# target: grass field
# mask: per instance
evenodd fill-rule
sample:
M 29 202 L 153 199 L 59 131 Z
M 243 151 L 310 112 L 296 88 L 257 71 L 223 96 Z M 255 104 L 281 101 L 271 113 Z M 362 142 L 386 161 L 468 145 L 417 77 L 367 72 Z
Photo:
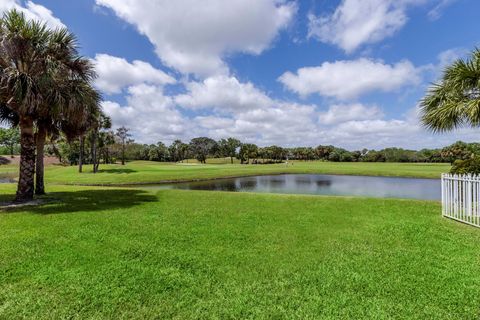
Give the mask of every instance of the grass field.
M 77 166 L 65 167 L 56 165 L 48 166 L 46 172 L 46 179 L 48 183 L 63 184 L 76 184 L 99 185 L 150 183 L 158 183 L 166 181 L 174 181 L 191 180 L 250 175 L 286 173 L 312 173 L 337 174 L 416 177 L 431 178 L 439 178 L 442 172 L 448 172 L 450 167 L 448 164 L 403 163 L 343 163 L 312 161 L 308 162 L 298 161 L 290 165 L 280 164 L 261 165 L 219 164 L 210 164 L 204 165 L 188 163 L 180 164 L 143 161 L 134 161 L 124 165 L 101 165 L 99 174 L 91 174 L 91 166 L 85 166 L 84 174 L 79 174 Z M 0 175 L 7 172 L 11 174 L 19 169 L 15 166 L 0 166 Z
M 480 315 L 480 230 L 441 217 L 439 202 L 406 200 L 171 190 L 152 191 L 139 186 L 127 188 L 64 185 L 69 184 L 121 184 L 203 179 L 220 177 L 287 172 L 427 177 L 435 178 L 449 169 L 448 165 L 432 164 L 296 162 L 292 165 L 242 165 L 216 164 L 198 165 L 166 164 L 136 161 L 123 166 L 117 165 L 101 166 L 102 172 L 77 174 L 76 167 L 47 166 L 47 195 L 41 198 L 43 205 L 0 210 L 0 319 L 34 318 L 39 319 L 166 319 L 293 319 L 478 319 Z M 15 184 L 0 184 L 0 203 L 14 198 Z M 15 175 L 16 166 L 0 166 L 0 175 Z
M 437 202 L 353 198 L 166 190 L 154 193 L 139 189 L 123 189 L 92 187 L 50 186 L 49 204 L 0 213 L 0 319 L 24 318 L 49 319 L 63 318 L 128 319 L 177 318 L 182 319 L 268 318 L 407 319 L 477 319 L 480 315 L 480 234 L 478 230 L 440 217 Z M 0 202 L 13 196 L 14 184 L 0 185 Z

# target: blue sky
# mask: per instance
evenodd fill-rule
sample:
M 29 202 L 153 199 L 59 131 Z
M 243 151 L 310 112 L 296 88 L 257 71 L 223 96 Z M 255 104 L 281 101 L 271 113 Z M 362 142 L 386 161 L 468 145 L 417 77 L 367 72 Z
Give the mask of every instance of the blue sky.
M 417 105 L 429 84 L 437 79 L 444 65 L 467 54 L 473 48 L 480 45 L 480 1 L 474 0 L 239 0 L 163 0 L 40 0 L 34 1 L 0 0 L 0 11 L 15 7 L 31 18 L 45 20 L 51 26 L 66 26 L 78 36 L 82 53 L 95 61 L 99 75 L 96 85 L 104 97 L 104 109 L 112 118 L 115 126 L 127 125 L 138 142 L 152 143 L 160 140 L 168 143 L 177 138 L 188 140 L 195 136 L 205 135 L 217 138 L 232 136 L 261 145 L 279 144 L 284 146 L 330 144 L 352 149 L 398 146 L 409 148 L 438 147 L 457 140 L 478 141 L 478 130 L 465 128 L 448 134 L 434 135 L 424 131 L 418 122 Z

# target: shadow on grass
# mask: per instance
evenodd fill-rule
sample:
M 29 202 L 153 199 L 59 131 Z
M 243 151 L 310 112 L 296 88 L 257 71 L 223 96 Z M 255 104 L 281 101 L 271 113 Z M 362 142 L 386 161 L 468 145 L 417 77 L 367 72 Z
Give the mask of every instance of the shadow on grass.
M 5 165 L 10 163 L 12 161 L 7 158 L 0 156 L 0 165 Z
M 38 198 L 43 203 L 39 205 L 10 208 L 4 209 L 4 212 L 11 212 L 26 211 L 38 214 L 55 214 L 81 212 L 98 211 L 121 209 L 133 207 L 148 202 L 154 202 L 158 200 L 156 196 L 144 190 L 128 189 L 111 189 L 107 190 L 85 190 L 66 192 L 53 192 Z M 0 201 L 5 197 L 2 194 Z
M 125 174 L 124 173 L 128 174 L 133 173 L 138 171 L 131 169 L 100 169 L 99 172 L 104 173 Z

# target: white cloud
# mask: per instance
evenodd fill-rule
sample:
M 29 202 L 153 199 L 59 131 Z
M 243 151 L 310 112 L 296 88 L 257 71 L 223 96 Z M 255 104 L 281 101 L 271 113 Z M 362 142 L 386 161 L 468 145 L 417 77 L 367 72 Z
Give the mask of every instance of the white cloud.
M 31 1 L 27 1 L 25 6 L 23 6 L 21 1 L 17 0 L 0 0 L 0 14 L 12 9 L 15 9 L 24 13 L 26 18 L 34 20 L 46 22 L 49 27 L 54 28 L 62 28 L 66 26 L 57 18 L 53 15 L 52 11 L 45 7 L 41 5 L 35 3 Z
M 115 126 L 120 126 L 124 125 L 132 129 L 135 139 L 141 142 L 156 142 L 160 140 L 168 141 L 172 141 L 177 138 L 182 138 L 186 136 L 189 129 L 189 125 L 186 118 L 176 109 L 172 98 L 164 95 L 161 87 L 151 85 L 142 84 L 133 86 L 128 89 L 127 102 L 125 106 L 121 106 L 115 102 L 107 101 L 103 103 L 104 110 L 112 119 Z
M 325 43 L 336 45 L 348 53 L 352 53 L 363 45 L 376 43 L 395 34 L 405 25 L 408 20 L 407 12 L 410 7 L 428 4 L 433 4 L 434 6 L 428 13 L 429 18 L 433 20 L 438 19 L 441 15 L 444 9 L 457 0 L 342 0 L 333 13 L 319 15 L 309 14 L 309 29 L 308 36 L 315 38 Z
M 380 61 L 376 61 L 364 58 L 361 58 L 357 60 L 326 62 L 317 67 L 306 67 L 298 69 L 296 74 L 289 72 L 284 73 L 279 79 L 287 88 L 303 96 L 306 96 L 313 93 L 317 93 L 323 96 L 333 97 L 344 100 L 358 97 L 366 93 L 377 91 L 391 92 L 407 85 L 417 84 L 420 80 L 420 71 L 416 69 L 412 63 L 405 60 L 392 65 L 386 64 Z
M 375 106 L 366 106 L 360 103 L 353 103 L 355 104 L 343 105 L 334 105 L 330 106 L 326 112 L 319 112 L 319 122 L 322 124 L 329 125 L 336 124 L 353 120 L 367 120 L 378 119 L 383 117 L 383 112 L 379 107 Z
M 201 82 L 190 82 L 186 84 L 187 93 L 177 96 L 175 99 L 178 104 L 184 107 L 195 109 L 212 108 L 220 112 L 244 112 L 251 109 L 267 107 L 272 106 L 274 102 L 264 93 L 259 90 L 251 83 L 240 83 L 235 77 L 219 76 L 207 78 Z
M 437 4 L 428 12 L 428 16 L 431 20 L 435 20 L 439 19 L 442 15 L 444 10 L 458 0 L 439 0 Z
M 467 55 L 469 51 L 465 48 L 453 48 L 446 50 L 442 52 L 438 55 L 438 61 L 439 59 L 438 67 L 441 69 L 451 64 L 458 59 L 463 57 Z
M 367 43 L 374 43 L 392 35 L 402 27 L 407 22 L 406 9 L 406 5 L 407 1 L 397 0 L 343 0 L 332 15 L 321 16 L 309 15 L 309 37 L 314 37 L 323 42 L 330 43 L 338 46 L 350 54 L 361 45 Z
M 109 94 L 116 93 L 120 93 L 123 88 L 134 85 L 145 83 L 159 85 L 172 84 L 176 82 L 176 80 L 161 70 L 155 68 L 149 63 L 137 60 L 130 63 L 126 60 L 122 58 L 111 56 L 107 54 L 96 54 L 94 61 L 98 75 L 96 82 L 96 86 L 101 90 Z
M 273 0 L 208 0 L 204 1 L 192 0 L 161 1 L 149 0 L 96 0 L 97 5 L 107 7 L 113 10 L 117 16 L 133 25 L 154 44 L 158 55 L 166 65 L 174 68 L 184 73 L 192 73 L 202 76 L 207 76 L 215 74 L 228 74 L 228 68 L 223 59 L 226 55 L 238 52 L 258 55 L 269 47 L 279 31 L 287 26 L 292 19 L 296 12 L 296 4 L 292 2 Z

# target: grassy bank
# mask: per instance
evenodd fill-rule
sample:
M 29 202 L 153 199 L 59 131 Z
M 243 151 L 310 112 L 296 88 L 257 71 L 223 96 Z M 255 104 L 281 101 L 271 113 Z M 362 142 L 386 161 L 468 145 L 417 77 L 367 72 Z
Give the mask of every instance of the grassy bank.
M 153 194 L 142 190 L 89 187 L 50 186 L 49 204 L 0 213 L 0 319 L 21 318 L 138 318 L 300 318 L 396 318 L 475 319 L 480 315 L 480 234 L 478 230 L 439 217 L 439 204 L 431 202 L 354 198 L 207 192 L 168 190 Z M 0 201 L 13 197 L 14 185 L 0 185 Z
M 446 164 L 404 163 L 341 163 L 316 161 L 306 162 L 299 161 L 289 165 L 281 164 L 260 165 L 220 164 L 209 164 L 205 165 L 193 164 L 179 164 L 142 161 L 133 161 L 124 166 L 118 165 L 101 165 L 99 174 L 91 174 L 91 166 L 85 166 L 84 174 L 79 174 L 77 167 L 48 166 L 46 172 L 46 180 L 51 183 L 62 184 L 78 184 L 101 185 L 147 183 L 158 183 L 166 181 L 178 181 L 204 179 L 250 175 L 287 173 L 306 173 L 391 176 L 434 178 L 439 178 L 441 173 L 449 170 L 450 166 Z M 4 172 L 15 170 L 12 166 L 0 166 L 0 175 Z

